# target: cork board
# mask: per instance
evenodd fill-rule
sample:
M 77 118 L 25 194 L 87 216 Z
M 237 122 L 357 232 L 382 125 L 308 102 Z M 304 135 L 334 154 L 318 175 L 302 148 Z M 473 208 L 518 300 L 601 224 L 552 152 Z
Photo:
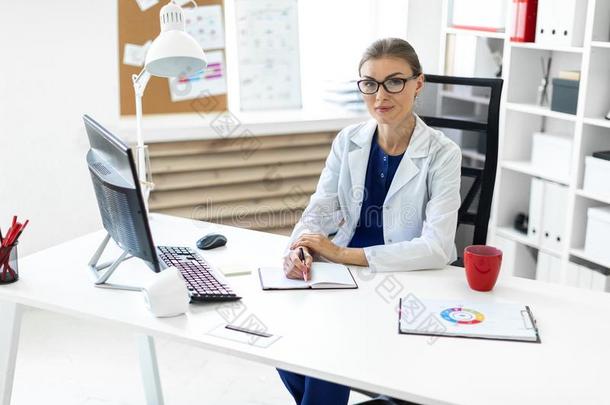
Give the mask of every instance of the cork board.
M 131 75 L 140 73 L 143 68 L 123 64 L 123 56 L 126 43 L 137 44 L 143 44 L 147 41 L 156 38 L 160 31 L 159 14 L 161 7 L 168 3 L 168 0 L 161 0 L 158 4 L 142 12 L 135 0 L 118 0 L 118 34 L 120 105 L 121 115 L 135 115 L 135 98 Z M 227 107 L 227 95 L 223 94 L 194 100 L 172 102 L 167 78 L 151 77 L 143 97 L 143 114 L 164 114 L 194 112 L 211 111 L 225 111 Z M 195 0 L 199 6 L 212 5 L 218 4 L 222 6 L 222 0 Z M 188 3 L 185 7 L 189 7 Z

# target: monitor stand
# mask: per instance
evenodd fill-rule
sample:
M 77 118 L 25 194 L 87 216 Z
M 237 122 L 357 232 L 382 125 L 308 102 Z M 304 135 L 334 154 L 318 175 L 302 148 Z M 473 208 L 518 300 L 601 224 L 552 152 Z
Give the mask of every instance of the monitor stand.
M 119 284 L 107 283 L 107 281 L 113 273 L 122 262 L 134 257 L 128 254 L 128 252 L 123 250 L 119 257 L 113 261 L 103 263 L 98 265 L 98 262 L 111 238 L 110 234 L 106 234 L 104 239 L 89 262 L 88 265 L 94 275 L 95 279 L 94 283 L 96 287 L 102 288 L 117 289 L 133 291 L 142 291 L 142 287 L 137 287 Z M 105 272 L 101 273 L 104 269 L 108 269 Z

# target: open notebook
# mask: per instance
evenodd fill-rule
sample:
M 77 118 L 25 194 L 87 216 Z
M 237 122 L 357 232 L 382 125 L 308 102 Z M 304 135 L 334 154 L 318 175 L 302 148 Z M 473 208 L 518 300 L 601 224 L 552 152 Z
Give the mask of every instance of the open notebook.
M 513 303 L 499 303 L 465 302 L 457 300 L 446 300 L 418 299 L 414 301 L 408 297 L 400 301 L 399 322 L 399 333 L 406 334 L 418 334 L 423 335 L 505 340 L 541 343 L 535 320 L 529 306 Z
M 356 283 L 348 267 L 344 265 L 340 264 L 321 262 L 313 262 L 310 273 L 311 279 L 307 281 L 301 280 L 288 279 L 285 275 L 283 269 L 276 267 L 262 267 L 258 269 L 262 288 L 264 290 L 312 289 L 343 289 L 358 288 Z

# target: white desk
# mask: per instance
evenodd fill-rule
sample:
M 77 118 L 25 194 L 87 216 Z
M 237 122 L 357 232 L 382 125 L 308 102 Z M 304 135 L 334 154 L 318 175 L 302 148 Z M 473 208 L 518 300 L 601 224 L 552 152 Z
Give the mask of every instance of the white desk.
M 520 279 L 504 279 L 489 293 L 476 293 L 467 287 L 462 268 L 449 268 L 443 270 L 370 275 L 359 268 L 355 275 L 360 289 L 319 291 L 261 291 L 256 274 L 229 278 L 231 285 L 243 296 L 241 313 L 234 323 L 240 324 L 250 316 L 257 316 L 271 333 L 283 336 L 267 349 L 219 338 L 206 334 L 215 326 L 224 322 L 220 304 L 192 305 L 188 315 L 167 319 L 156 319 L 147 312 L 139 293 L 94 288 L 86 262 L 104 235 L 98 232 L 21 259 L 20 264 L 21 280 L 11 285 L 0 286 L 0 323 L 0 386 L 3 403 L 9 404 L 22 305 L 119 325 L 142 335 L 141 355 L 147 403 L 162 403 L 152 336 L 163 336 L 207 349 L 424 404 L 560 404 L 609 403 L 610 399 L 606 384 L 610 355 L 610 295 Z M 395 308 L 399 297 L 409 293 L 422 298 L 449 297 L 486 300 L 511 300 L 530 305 L 539 322 L 542 344 L 491 341 L 471 339 L 441 338 L 431 344 L 428 336 L 398 335 Z M 213 265 L 241 262 L 253 266 L 278 264 L 286 239 L 280 236 L 215 225 L 228 236 L 228 246 L 202 254 Z M 153 214 L 151 223 L 157 244 L 193 245 L 196 239 L 210 230 L 210 225 Z M 122 282 L 140 280 L 153 275 L 143 263 L 132 259 L 121 265 L 113 277 Z

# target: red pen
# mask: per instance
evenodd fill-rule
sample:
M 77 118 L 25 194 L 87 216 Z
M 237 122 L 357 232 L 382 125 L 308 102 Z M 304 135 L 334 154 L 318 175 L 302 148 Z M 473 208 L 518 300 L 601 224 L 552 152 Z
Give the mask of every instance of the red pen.
M 4 248 L 13 244 L 16 236 L 20 228 L 21 224 L 17 223 L 16 223 L 9 229 L 8 233 L 4 239 L 3 244 Z
M 29 220 L 26 220 L 21 226 L 18 233 L 17 234 L 15 239 L 15 243 L 17 241 L 23 232 L 24 228 L 25 229 L 29 222 Z
M 16 274 L 9 264 L 11 251 L 14 247 L 13 245 L 17 242 L 23 231 L 30 221 L 26 220 L 23 224 L 17 222 L 17 217 L 13 216 L 12 225 L 4 238 L 0 236 L 0 246 L 7 248 L 4 253 L 0 258 L 0 267 L 4 267 L 1 276 L 2 280 L 6 280 L 8 276 L 15 278 Z
M 17 229 L 17 226 L 12 226 L 9 230 L 6 236 L 3 240 L 1 246 L 4 248 L 6 248 L 4 254 L 0 258 L 0 265 L 6 266 L 3 273 L 3 277 L 7 269 L 8 263 L 8 259 L 10 255 L 10 247 L 13 243 L 13 238 Z

